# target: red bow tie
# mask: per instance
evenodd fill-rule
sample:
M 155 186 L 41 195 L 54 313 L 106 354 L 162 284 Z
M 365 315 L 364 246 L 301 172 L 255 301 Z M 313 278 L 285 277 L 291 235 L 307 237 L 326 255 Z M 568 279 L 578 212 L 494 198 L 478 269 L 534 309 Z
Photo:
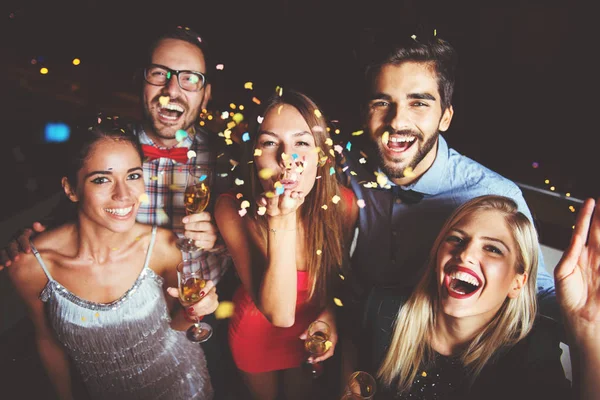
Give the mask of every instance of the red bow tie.
M 143 152 L 146 158 L 147 157 L 149 161 L 160 158 L 169 158 L 175 161 L 183 164 L 187 163 L 188 158 L 187 154 L 189 149 L 185 147 L 174 148 L 166 149 L 160 149 L 150 145 L 142 145 Z

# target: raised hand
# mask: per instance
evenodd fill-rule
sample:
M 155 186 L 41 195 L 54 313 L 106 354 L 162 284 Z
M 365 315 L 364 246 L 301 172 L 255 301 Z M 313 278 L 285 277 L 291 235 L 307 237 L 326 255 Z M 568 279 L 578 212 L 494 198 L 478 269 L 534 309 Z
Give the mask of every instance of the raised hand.
M 204 211 L 202 212 L 188 215 L 183 218 L 185 232 L 184 233 L 186 238 L 194 240 L 194 245 L 205 250 L 209 250 L 213 248 L 217 239 L 217 228 L 213 221 L 209 212 Z
M 32 226 L 32 228 L 28 228 L 23 230 L 15 236 L 16 238 L 11 241 L 6 247 L 0 250 L 0 271 L 6 267 L 11 266 L 13 262 L 19 261 L 20 254 L 25 253 L 30 253 L 31 249 L 29 239 L 37 233 L 43 232 L 47 227 L 36 221 Z
M 562 311 L 566 327 L 577 345 L 594 345 L 596 349 L 600 347 L 600 205 L 592 199 L 587 199 L 580 210 L 570 244 L 560 261 L 555 270 L 555 283 L 558 301 Z

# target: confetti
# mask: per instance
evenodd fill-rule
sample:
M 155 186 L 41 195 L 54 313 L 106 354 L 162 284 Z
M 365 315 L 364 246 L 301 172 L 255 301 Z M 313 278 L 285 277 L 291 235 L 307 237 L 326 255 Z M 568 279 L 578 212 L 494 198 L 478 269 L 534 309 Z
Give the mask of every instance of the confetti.
M 359 163 L 364 164 L 367 162 L 365 158 L 363 157 L 362 157 L 359 159 Z
M 241 193 L 237 193 L 236 195 L 236 199 L 238 199 L 238 200 L 243 197 L 243 194 Z
M 170 97 L 168 96 L 160 96 L 159 98 L 159 102 L 162 106 L 166 106 L 169 102 L 170 101 Z
M 176 136 L 175 136 L 177 141 L 180 142 L 185 139 L 188 135 L 188 133 L 184 130 L 181 129 L 176 131 Z
M 237 124 L 241 123 L 244 119 L 244 115 L 241 113 L 235 113 L 232 118 Z
M 340 274 L 338 274 L 341 280 L 345 280 L 345 279 L 344 275 Z
M 244 200 L 243 202 L 242 200 L 241 207 L 242 209 L 246 209 L 246 208 L 250 207 L 250 204 L 248 200 Z
M 333 195 L 332 201 L 335 205 L 336 204 L 341 200 L 340 196 L 336 195 L 334 197 Z
M 261 156 L 262 154 L 262 150 L 260 149 L 255 149 L 254 152 L 254 156 L 257 157 Z
M 228 111 L 223 111 L 221 114 L 221 119 L 226 119 L 230 116 L 229 115 Z
M 383 187 L 388 184 L 388 178 L 383 174 L 379 174 L 377 177 L 377 182 L 380 187 Z
M 321 126 L 317 125 L 313 127 L 312 130 L 315 133 L 321 133 L 323 132 L 323 128 Z
M 260 206 L 257 211 L 258 215 L 262 215 L 261 216 L 265 214 L 266 212 L 266 207 L 264 206 Z
M 333 142 L 331 138 L 327 138 L 325 141 L 325 144 L 329 146 L 332 146 L 333 144 Z
M 342 154 L 343 150 L 343 147 L 340 145 L 335 145 L 334 148 L 335 152 L 338 152 L 336 153 Z
M 217 70 L 224 70 L 224 65 L 222 64 L 217 64 L 216 67 Z
M 250 137 L 249 132 L 245 132 L 242 134 L 242 138 L 243 142 L 246 142 L 250 140 Z
M 352 142 L 348 142 L 346 145 L 346 149 L 347 151 L 351 151 L 352 144 L 350 143 Z
M 281 96 L 283 95 L 283 87 L 277 86 L 275 90 L 278 95 Z
M 332 346 L 332 342 L 328 340 L 325 343 L 325 351 L 328 351 Z
M 335 297 L 334 298 L 333 300 L 336 305 L 336 306 L 341 307 L 343 306 L 343 304 L 341 300 L 339 298 Z
M 242 179 L 236 178 L 235 181 L 235 185 L 240 186 L 244 184 L 244 181 Z
M 356 201 L 358 202 L 357 203 L 358 207 L 362 209 L 363 208 L 366 206 L 365 201 L 364 199 L 360 199 Z
M 360 130 L 352 132 L 352 136 L 359 136 L 363 134 L 364 132 L 363 130 Z
M 330 169 L 329 174 L 331 175 L 335 174 L 335 169 L 334 167 L 330 167 Z
M 322 205 L 321 208 L 325 210 L 327 210 L 328 206 L 325 204 L 326 205 Z
M 260 179 L 266 180 L 272 177 L 274 173 L 271 169 L 267 168 L 263 168 L 265 169 L 260 170 L 258 174 Z
M 427 375 L 426 371 L 423 371 L 421 374 L 422 377 L 426 377 Z
M 322 250 L 318 249 L 317 251 L 316 249 L 316 253 L 318 256 L 322 255 Z
M 247 210 L 245 208 L 241 208 L 243 209 L 238 210 L 238 214 L 242 217 L 243 217 L 247 214 Z
M 261 102 L 257 97 L 253 97 L 252 100 L 255 104 L 260 105 L 261 103 Z
M 76 66 L 80 65 L 81 61 L 80 59 L 76 58 L 72 60 L 72 64 Z
M 319 111 L 321 110 L 316 109 L 315 108 L 314 113 L 317 118 L 321 118 L 322 116 L 321 112 Z
M 244 84 L 244 88 L 246 89 L 253 90 L 253 83 L 249 81 Z
M 144 204 L 148 204 L 149 202 L 149 197 L 147 193 L 142 193 L 139 197 L 139 199 L 140 203 Z
M 416 174 L 414 172 L 412 167 L 408 167 L 404 169 L 403 173 L 404 177 L 406 177 L 411 178 L 416 176 Z
M 276 195 L 280 195 L 284 193 L 285 189 L 283 186 L 278 186 L 280 187 L 277 187 L 275 191 Z
M 43 67 L 40 69 L 40 73 L 43 75 L 48 74 L 49 70 L 47 69 L 49 68 Z
M 235 307 L 233 302 L 229 301 L 221 301 L 218 306 L 214 313 L 216 319 L 225 319 L 230 317 L 233 315 Z
M 227 129 L 231 129 L 237 125 L 238 124 L 234 121 L 231 121 L 227 123 Z
M 94 315 L 94 317 L 98 318 L 100 315 L 97 311 Z
M 196 157 L 196 155 L 197 155 L 195 151 L 191 150 L 190 149 L 187 153 L 188 160 L 189 159 Z
M 390 132 L 386 131 L 382 134 L 381 140 L 384 145 L 388 145 L 387 144 L 389 141 L 389 133 Z

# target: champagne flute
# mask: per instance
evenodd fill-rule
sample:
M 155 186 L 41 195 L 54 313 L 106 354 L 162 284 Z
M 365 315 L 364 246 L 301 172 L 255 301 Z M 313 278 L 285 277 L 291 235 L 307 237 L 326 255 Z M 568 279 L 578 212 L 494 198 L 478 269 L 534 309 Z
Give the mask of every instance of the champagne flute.
M 362 371 L 357 371 L 352 373 L 349 379 L 343 396 L 340 400 L 369 400 L 373 399 L 376 391 L 376 381 L 369 373 Z
M 307 338 L 305 342 L 305 349 L 313 356 L 320 356 L 327 352 L 331 343 L 329 340 L 331 331 L 329 326 L 325 321 L 317 320 L 309 325 Z M 306 362 L 305 364 L 307 367 L 310 374 L 313 378 L 317 378 L 321 376 L 323 372 L 323 365 L 317 362 L 311 363 Z
M 208 205 L 210 200 L 210 191 L 212 179 L 212 170 L 209 165 L 205 164 L 189 165 L 186 180 L 186 185 L 184 195 L 184 203 L 186 211 L 186 215 L 203 212 Z M 187 252 L 195 252 L 202 249 L 194 245 L 194 240 L 183 237 L 177 241 L 177 245 L 180 250 Z
M 182 305 L 187 308 L 198 302 L 202 297 L 200 294 L 206 285 L 206 281 L 203 277 L 201 263 L 196 262 L 192 259 L 185 260 L 178 264 L 177 269 L 179 294 Z M 213 331 L 211 325 L 201 321 L 204 316 L 196 317 L 196 323 L 187 329 L 186 336 L 190 341 L 202 343 L 209 339 L 212 335 Z

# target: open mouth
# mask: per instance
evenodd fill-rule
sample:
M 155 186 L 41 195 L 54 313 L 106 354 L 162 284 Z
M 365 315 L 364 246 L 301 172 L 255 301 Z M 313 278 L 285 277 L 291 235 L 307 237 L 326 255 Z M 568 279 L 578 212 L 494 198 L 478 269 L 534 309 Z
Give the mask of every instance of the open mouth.
M 470 297 L 478 291 L 482 287 L 482 283 L 479 277 L 474 274 L 473 272 L 466 268 L 461 267 L 457 267 L 445 275 L 445 285 L 448 291 L 448 294 L 452 297 L 462 299 Z
M 133 205 L 125 208 L 108 208 L 104 209 L 107 213 L 114 217 L 119 218 L 126 218 L 130 216 L 134 208 Z
M 161 119 L 168 121 L 175 121 L 179 119 L 184 112 L 184 108 L 177 104 L 171 103 L 160 106 L 158 113 Z
M 398 135 L 391 135 L 388 137 L 382 137 L 382 142 L 390 151 L 399 153 L 403 152 L 407 150 L 416 142 L 416 136 Z

